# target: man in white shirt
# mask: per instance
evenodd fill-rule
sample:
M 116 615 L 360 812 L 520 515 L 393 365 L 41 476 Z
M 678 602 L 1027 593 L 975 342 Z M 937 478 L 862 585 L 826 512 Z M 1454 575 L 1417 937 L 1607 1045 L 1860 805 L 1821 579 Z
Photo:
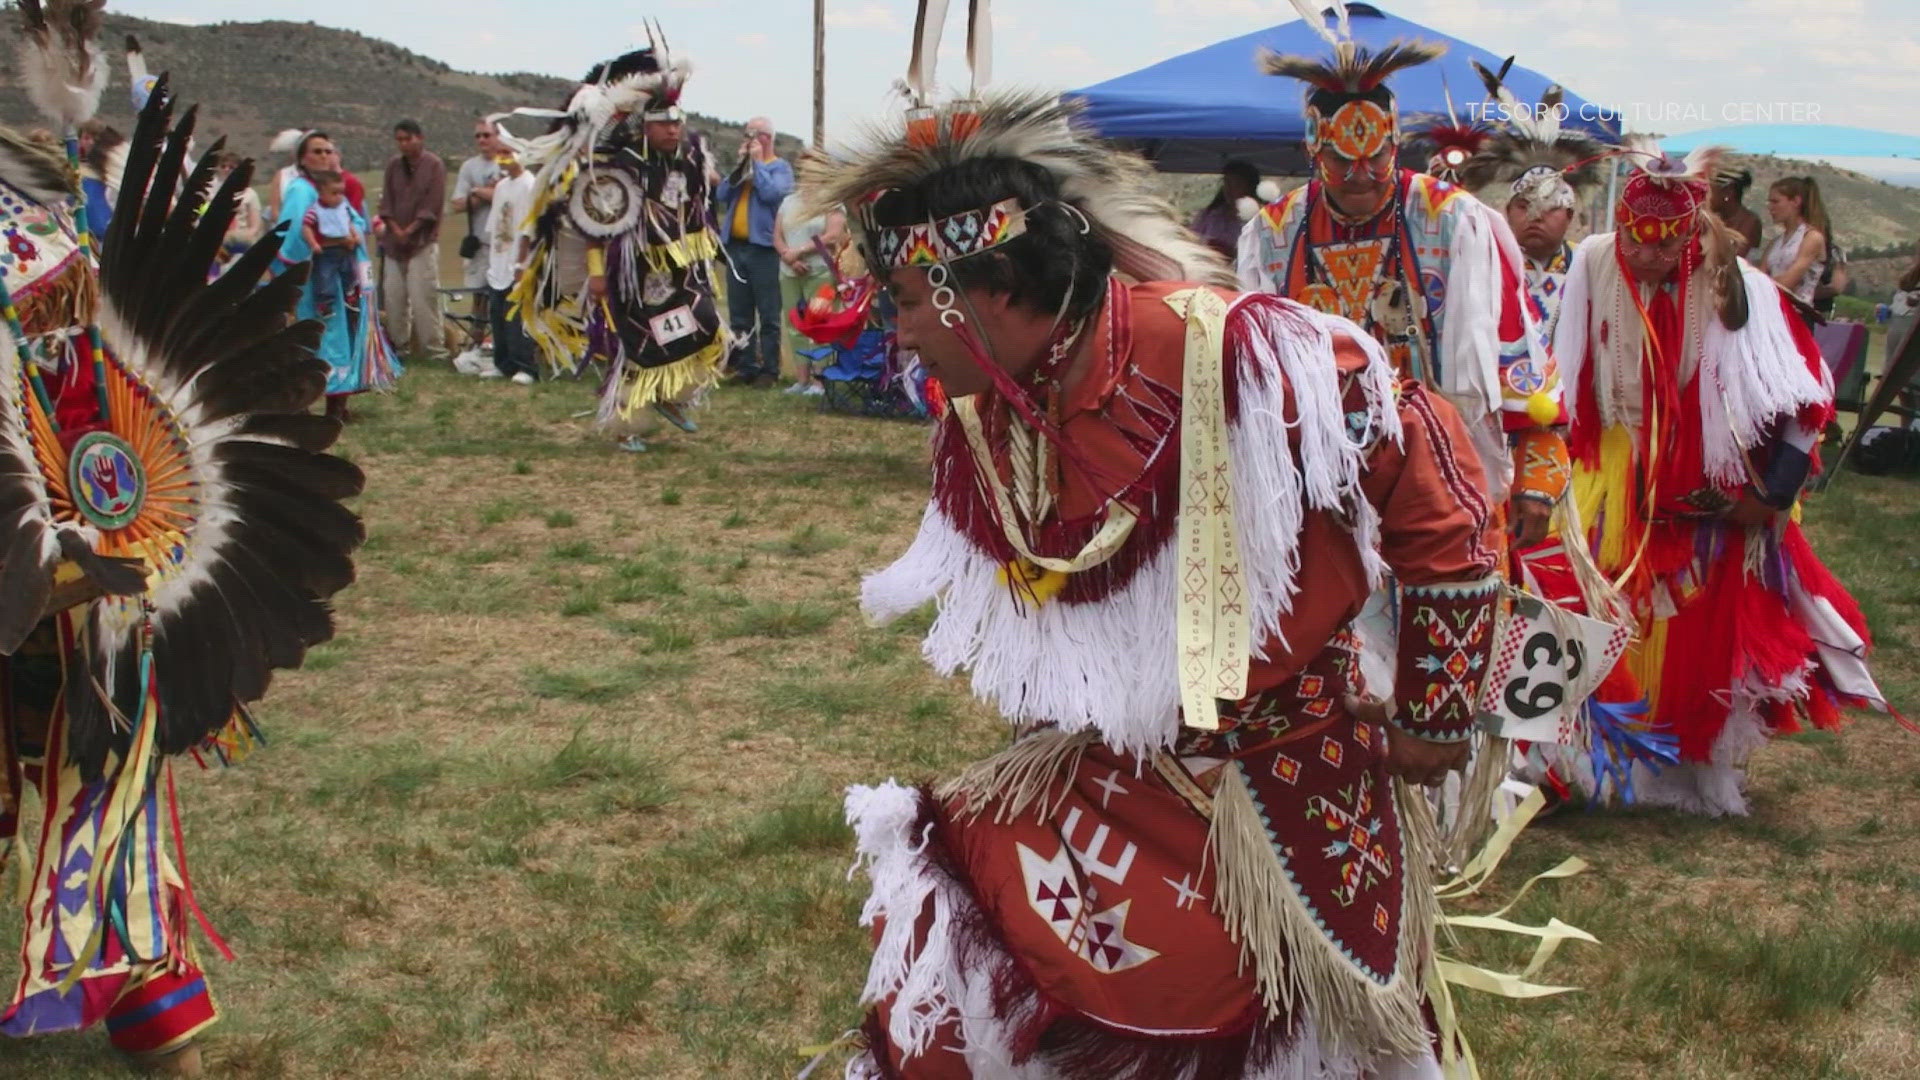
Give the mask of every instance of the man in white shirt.
M 494 369 L 482 374 L 509 377 L 519 385 L 531 385 L 539 377 L 532 343 L 518 317 L 509 315 L 509 296 L 526 261 L 530 247 L 530 231 L 527 226 L 533 200 L 534 178 L 510 151 L 502 149 L 497 158 L 500 175 L 493 188 L 485 254 L 488 266 L 484 282 L 490 306 L 494 344 Z
M 497 130 L 491 121 L 483 118 L 476 121 L 473 135 L 475 153 L 463 162 L 456 178 L 450 206 L 454 213 L 465 215 L 466 229 L 462 235 L 463 283 L 467 289 L 486 290 L 490 260 L 487 237 L 496 195 L 495 186 L 502 172 L 495 160 L 501 149 L 497 137 Z M 473 314 L 483 317 L 488 313 L 485 291 L 475 291 Z M 472 242 L 465 241 L 466 235 L 475 238 Z

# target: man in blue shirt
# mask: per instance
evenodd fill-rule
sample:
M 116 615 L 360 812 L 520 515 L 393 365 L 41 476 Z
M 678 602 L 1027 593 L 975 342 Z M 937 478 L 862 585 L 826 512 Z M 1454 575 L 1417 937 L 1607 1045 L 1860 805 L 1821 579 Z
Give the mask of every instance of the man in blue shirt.
M 767 388 L 778 382 L 782 307 L 779 279 L 780 261 L 773 242 L 776 212 L 782 200 L 795 188 L 791 165 L 774 153 L 774 125 L 765 117 L 749 120 L 737 165 L 717 188 L 718 223 L 733 270 L 729 278 L 728 306 L 732 333 L 736 342 L 732 366 L 734 380 Z

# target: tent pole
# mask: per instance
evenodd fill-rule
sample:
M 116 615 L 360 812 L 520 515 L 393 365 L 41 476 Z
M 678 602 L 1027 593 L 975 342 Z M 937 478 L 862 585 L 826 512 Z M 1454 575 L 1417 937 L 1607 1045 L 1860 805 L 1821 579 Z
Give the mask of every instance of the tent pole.
M 824 151 L 826 126 L 825 121 L 825 0 L 815 0 L 813 14 L 814 18 L 813 33 L 813 145 L 815 149 Z

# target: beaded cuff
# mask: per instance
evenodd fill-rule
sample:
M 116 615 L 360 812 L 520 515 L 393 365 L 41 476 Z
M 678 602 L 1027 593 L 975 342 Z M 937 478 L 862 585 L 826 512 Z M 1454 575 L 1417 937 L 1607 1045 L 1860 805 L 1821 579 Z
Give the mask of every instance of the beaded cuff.
M 1396 707 L 1391 721 L 1405 733 L 1430 741 L 1455 742 L 1468 739 L 1477 716 L 1481 687 L 1490 662 L 1501 584 L 1497 574 L 1481 580 L 1420 586 L 1402 585 L 1399 627 L 1399 664 L 1395 685 Z

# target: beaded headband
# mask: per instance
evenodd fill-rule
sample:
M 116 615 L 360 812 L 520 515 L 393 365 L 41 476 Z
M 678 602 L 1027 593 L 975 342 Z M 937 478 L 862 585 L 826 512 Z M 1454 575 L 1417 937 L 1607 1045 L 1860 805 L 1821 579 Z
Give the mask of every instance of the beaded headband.
M 983 209 L 966 211 L 935 220 L 894 227 L 868 225 L 875 256 L 881 266 L 888 269 L 933 265 L 978 254 L 1000 246 L 1027 233 L 1026 212 L 1015 198 L 1006 198 Z M 875 194 L 874 200 L 884 195 L 885 191 Z
M 1323 117 L 1313 109 L 1307 109 L 1308 141 L 1314 150 L 1329 149 L 1350 161 L 1363 160 L 1373 157 L 1399 140 L 1398 118 L 1395 113 L 1370 100 L 1354 99 L 1346 102 L 1330 117 Z

